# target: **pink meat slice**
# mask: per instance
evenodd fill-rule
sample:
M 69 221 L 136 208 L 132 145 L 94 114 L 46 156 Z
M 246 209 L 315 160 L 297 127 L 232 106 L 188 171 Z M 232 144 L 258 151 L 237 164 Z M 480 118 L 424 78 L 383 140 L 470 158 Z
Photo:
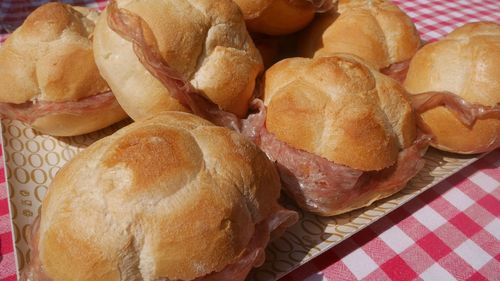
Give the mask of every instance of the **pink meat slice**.
M 234 114 L 223 111 L 217 105 L 212 102 L 202 93 L 198 91 L 183 77 L 164 60 L 161 56 L 158 47 L 151 30 L 145 21 L 138 16 L 126 10 L 118 8 L 116 1 L 111 1 L 108 7 L 108 25 L 123 38 L 128 41 L 132 42 L 134 51 L 141 62 L 148 71 L 155 77 L 169 90 L 169 94 L 189 109 L 195 114 L 211 121 L 215 124 L 227 127 L 240 132 L 245 125 Z M 474 120 L 498 115 L 498 106 L 491 108 L 478 105 L 471 106 L 465 101 L 456 95 L 439 93 L 427 93 L 413 96 L 413 104 L 417 111 L 428 110 L 428 108 L 444 105 L 451 109 L 457 109 L 461 116 L 467 116 L 462 120 Z M 397 75 L 407 72 L 409 60 L 393 65 L 386 70 L 386 73 Z
M 460 122 L 469 128 L 472 128 L 477 120 L 492 119 L 500 120 L 500 105 L 488 106 L 470 103 L 463 99 L 459 96 L 449 92 L 441 92 L 433 91 L 414 95 L 410 95 L 413 107 L 417 115 L 417 125 L 421 131 L 432 136 L 432 130 L 423 119 L 420 114 L 437 107 L 443 106 L 453 113 Z M 500 138 L 496 138 L 495 140 L 483 147 L 478 147 L 476 151 L 484 151 L 493 150 L 500 147 Z
M 331 0 L 305 0 L 311 3 L 315 8 L 317 13 L 325 13 L 329 11 L 334 8 L 337 1 Z M 298 2 L 300 1 L 294 0 L 290 0 L 293 2 Z
M 411 60 L 410 59 L 401 62 L 392 64 L 389 66 L 380 70 L 381 73 L 388 76 L 401 83 L 403 83 L 406 78 L 409 66 Z
M 76 101 L 56 102 L 41 101 L 33 102 L 28 102 L 20 104 L 4 103 L 0 103 L 0 117 L 8 119 L 17 120 L 30 124 L 34 122 L 37 119 L 46 115 L 55 114 L 64 114 L 81 115 L 113 105 L 116 107 L 120 107 L 112 92 L 108 91 L 109 92 L 102 93 L 84 98 Z

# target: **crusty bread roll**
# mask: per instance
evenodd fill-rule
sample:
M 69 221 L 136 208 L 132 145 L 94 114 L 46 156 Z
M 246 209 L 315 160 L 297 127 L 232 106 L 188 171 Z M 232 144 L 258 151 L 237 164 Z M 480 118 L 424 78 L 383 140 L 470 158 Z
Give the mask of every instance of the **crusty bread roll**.
M 54 179 L 42 205 L 40 223 L 37 233 L 37 248 L 31 251 L 38 254 L 31 262 L 39 263 L 38 269 L 53 280 L 165 280 L 192 280 L 223 269 L 240 258 L 256 231 L 256 225 L 270 216 L 277 205 L 280 189 L 279 177 L 272 162 L 252 143 L 241 135 L 222 127 L 218 127 L 194 115 L 181 112 L 164 112 L 152 118 L 136 122 L 97 142 L 79 154 L 60 171 Z
M 253 40 L 263 59 L 265 71 L 275 63 L 283 59 L 295 56 L 296 51 L 297 39 L 298 39 L 297 34 L 286 35 L 282 36 L 274 36 L 258 33 L 252 33 L 251 35 Z
M 151 40 L 155 40 L 162 57 L 173 69 L 179 73 L 198 90 L 207 96 L 224 110 L 232 112 L 241 117 L 245 115 L 254 89 L 256 76 L 263 69 L 262 60 L 247 31 L 241 13 L 233 2 L 229 0 L 212 1 L 208 0 L 184 1 L 144 1 L 130 0 L 128 1 L 117 1 L 118 8 L 124 9 L 142 18 L 153 32 Z M 168 90 L 142 65 L 133 49 L 132 44 L 110 28 L 108 20 L 109 12 L 105 11 L 96 26 L 94 42 L 95 58 L 101 73 L 108 83 L 125 111 L 135 120 L 166 110 L 188 111 L 178 101 L 170 96 Z
M 98 16 L 97 12 L 84 8 L 76 8 L 60 3 L 48 3 L 35 10 L 16 31 L 12 34 L 0 48 L 0 103 L 19 104 L 35 104 L 41 102 L 57 103 L 63 107 L 65 102 L 76 101 L 109 91 L 107 84 L 100 76 L 93 57 L 91 37 L 95 22 Z M 59 136 L 77 135 L 93 131 L 105 127 L 126 117 L 124 111 L 114 102 L 104 107 L 82 114 L 55 113 L 37 118 L 31 125 L 40 132 Z
M 416 134 L 416 126 L 411 106 L 404 90 L 397 82 L 369 67 L 353 56 L 345 54 L 337 54 L 330 57 L 309 59 L 305 58 L 292 58 L 281 61 L 269 69 L 265 75 L 265 103 L 268 108 L 266 123 L 267 129 L 282 141 L 294 147 L 323 157 L 333 162 L 364 171 L 381 170 L 394 164 L 400 150 L 412 144 Z
M 418 173 L 425 163 L 422 157 L 427 149 L 429 140 L 428 136 L 416 136 L 416 122 L 409 96 L 400 83 L 370 67 L 358 57 L 348 54 L 334 54 L 330 57 L 285 59 L 272 66 L 265 74 L 264 90 L 267 115 L 264 128 L 259 131 L 259 145 L 277 165 L 284 189 L 302 209 L 324 216 L 332 216 L 370 205 L 375 201 L 389 196 L 404 188 L 407 182 Z
M 447 91 L 457 95 L 470 103 L 488 106 L 500 105 L 500 25 L 492 22 L 480 22 L 467 24 L 455 30 L 439 41 L 427 45 L 417 52 L 410 65 L 407 78 L 404 85 L 408 91 L 414 94 L 431 91 Z M 489 145 L 496 142 L 500 139 L 500 120 L 496 119 L 478 120 L 472 128 L 468 128 L 457 119 L 454 114 L 444 107 L 437 107 L 422 114 L 423 119 L 432 131 L 436 138 L 433 146 L 443 150 L 462 153 L 478 153 L 492 149 Z
M 334 11 L 320 15 L 304 32 L 299 47 L 301 56 L 314 57 L 327 56 L 333 53 L 350 53 L 360 57 L 377 69 L 381 69 L 396 63 L 410 59 L 420 46 L 420 39 L 417 31 L 410 18 L 393 3 L 386 0 L 344 0 L 339 2 L 338 13 Z
M 238 5 L 243 13 L 247 26 L 250 31 L 272 35 L 280 35 L 289 34 L 300 30 L 307 26 L 313 19 L 315 14 L 315 8 L 311 2 L 306 0 L 234 0 Z
M 415 138 L 415 124 L 411 108 L 403 88 L 395 81 L 368 67 L 352 56 L 340 54 L 330 57 L 312 59 L 302 58 L 287 59 L 276 64 L 265 73 L 265 104 L 269 107 L 266 122 L 267 129 L 279 138 L 292 146 L 321 156 L 331 161 L 365 171 L 382 169 L 393 164 L 400 149 L 409 146 Z

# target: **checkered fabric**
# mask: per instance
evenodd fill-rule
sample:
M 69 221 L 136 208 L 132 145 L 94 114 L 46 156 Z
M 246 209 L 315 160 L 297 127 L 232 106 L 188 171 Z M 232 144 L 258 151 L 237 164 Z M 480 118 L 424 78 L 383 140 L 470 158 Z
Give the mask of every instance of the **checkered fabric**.
M 496 150 L 485 157 L 414 199 L 402 207 L 308 263 L 282 278 L 283 281 L 314 280 L 388 280 L 500 280 L 500 150 Z M 413 18 L 423 39 L 427 41 L 436 40 L 466 22 L 485 20 L 500 22 L 500 1 L 496 0 L 432 0 L 393 1 Z M 12 238 L 3 165 L 0 163 L 0 280 L 16 280 Z M 23 18 L 37 6 L 48 1 L 5 0 L 0 2 L 0 33 L 8 32 L 20 24 Z M 69 3 L 97 8 L 102 8 L 106 1 L 65 1 Z M 0 35 L 1 42 L 5 35 Z
M 424 41 L 433 41 L 447 34 L 465 23 L 477 21 L 487 21 L 500 22 L 500 1 L 496 0 L 422 0 L 414 1 L 392 0 L 413 19 L 421 36 Z

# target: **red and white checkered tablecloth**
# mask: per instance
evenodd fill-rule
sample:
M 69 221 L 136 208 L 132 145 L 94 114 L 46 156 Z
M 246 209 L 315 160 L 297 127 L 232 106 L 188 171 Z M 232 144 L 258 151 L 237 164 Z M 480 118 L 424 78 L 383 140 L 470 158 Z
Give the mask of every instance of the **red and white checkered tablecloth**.
M 434 280 L 500 280 L 500 148 L 429 190 L 362 231 L 284 277 L 283 281 L 314 280 Z M 393 0 L 413 18 L 424 41 L 436 40 L 464 23 L 474 21 L 491 21 L 500 22 L 500 0 Z M 3 163 L 0 166 L 0 280 L 16 280 L 12 238 Z M 0 4 L 0 33 L 11 31 L 34 7 L 48 1 L 3 0 Z M 99 8 L 105 6 L 105 0 L 87 1 L 65 1 L 65 2 Z M 5 36 L 0 35 L 0 43 Z

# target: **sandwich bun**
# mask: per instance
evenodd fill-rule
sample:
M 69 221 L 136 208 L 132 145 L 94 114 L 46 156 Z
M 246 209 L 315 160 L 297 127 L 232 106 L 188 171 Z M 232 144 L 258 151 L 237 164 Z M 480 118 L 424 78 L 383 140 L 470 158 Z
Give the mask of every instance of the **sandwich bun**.
M 455 30 L 439 41 L 425 45 L 415 56 L 411 61 L 407 77 L 404 83 L 405 88 L 411 93 L 415 94 L 432 91 L 447 91 L 459 96 L 467 102 L 488 106 L 498 106 L 500 102 L 500 25 L 492 22 L 479 22 L 467 24 Z M 488 151 L 500 145 L 500 120 L 496 118 L 479 120 L 471 127 L 467 127 L 458 120 L 453 113 L 443 107 L 438 107 L 425 112 L 421 115 L 424 121 L 430 128 L 436 139 L 431 145 L 442 150 L 460 153 L 478 153 Z
M 380 170 L 394 164 L 399 151 L 412 143 L 416 135 L 416 127 L 413 112 L 405 91 L 397 82 L 373 69 L 354 56 L 346 54 L 336 54 L 332 57 L 306 58 L 292 58 L 281 61 L 269 69 L 265 75 L 265 103 L 267 107 L 266 128 L 279 139 L 296 148 L 324 157 L 330 161 L 364 171 Z
M 184 1 L 145 1 L 131 0 L 129 1 L 116 1 L 117 7 L 140 17 L 147 26 L 146 39 L 155 43 L 163 60 L 188 83 L 224 110 L 231 112 L 241 117 L 245 115 L 254 90 L 256 77 L 263 68 L 262 60 L 248 33 L 242 16 L 236 4 L 229 0 L 212 1 L 208 0 Z M 99 69 L 115 94 L 121 106 L 135 121 L 165 110 L 189 111 L 174 98 L 169 95 L 169 90 L 145 68 L 133 50 L 133 43 L 123 38 L 110 27 L 109 22 L 110 13 L 109 8 L 104 11 L 96 26 L 94 42 L 94 54 Z
M 107 84 L 100 76 L 93 57 L 92 44 L 92 34 L 95 22 L 98 16 L 97 12 L 82 7 L 74 8 L 66 4 L 56 3 L 48 3 L 37 8 L 25 21 L 6 41 L 0 48 L 0 103 L 13 105 L 27 105 L 41 103 L 52 103 L 60 109 L 65 107 L 64 103 L 77 101 L 104 93 L 109 91 Z M 85 114 L 53 111 L 31 121 L 31 126 L 42 133 L 59 136 L 66 136 L 77 135 L 94 131 L 110 125 L 126 117 L 124 111 L 115 103 L 110 103 L 97 110 L 87 111 Z
M 272 35 L 283 35 L 292 33 L 300 30 L 307 26 L 314 18 L 316 9 L 310 1 L 304 0 L 233 0 L 237 3 L 241 10 L 245 19 L 249 31 Z
M 262 129 L 257 129 L 259 146 L 277 165 L 284 189 L 302 209 L 324 216 L 332 216 L 370 205 L 375 201 L 389 196 L 399 191 L 418 173 L 425 163 L 422 157 L 428 147 L 429 136 L 416 136 L 416 124 L 415 115 L 408 95 L 400 83 L 380 73 L 357 57 L 347 54 L 335 54 L 330 57 L 308 58 L 292 58 L 281 61 L 274 65 L 266 72 L 264 89 L 267 118 L 260 122 Z M 254 114 L 252 120 L 259 120 Z
M 392 2 L 384 0 L 343 0 L 339 2 L 338 10 L 319 15 L 315 21 L 303 32 L 299 47 L 301 56 L 308 57 L 315 57 L 328 56 L 334 53 L 348 53 L 356 55 L 377 69 L 382 69 L 411 58 L 420 46 L 420 39 L 417 31 L 410 18 Z
M 260 225 L 276 211 L 280 188 L 279 177 L 273 164 L 261 150 L 243 136 L 225 128 L 218 127 L 196 116 L 181 112 L 164 112 L 154 117 L 136 122 L 93 144 L 65 165 L 55 177 L 42 204 L 40 221 L 35 234 L 32 262 L 31 266 L 52 280 L 165 280 L 191 280 L 219 271 L 242 258 L 249 243 L 257 233 Z

